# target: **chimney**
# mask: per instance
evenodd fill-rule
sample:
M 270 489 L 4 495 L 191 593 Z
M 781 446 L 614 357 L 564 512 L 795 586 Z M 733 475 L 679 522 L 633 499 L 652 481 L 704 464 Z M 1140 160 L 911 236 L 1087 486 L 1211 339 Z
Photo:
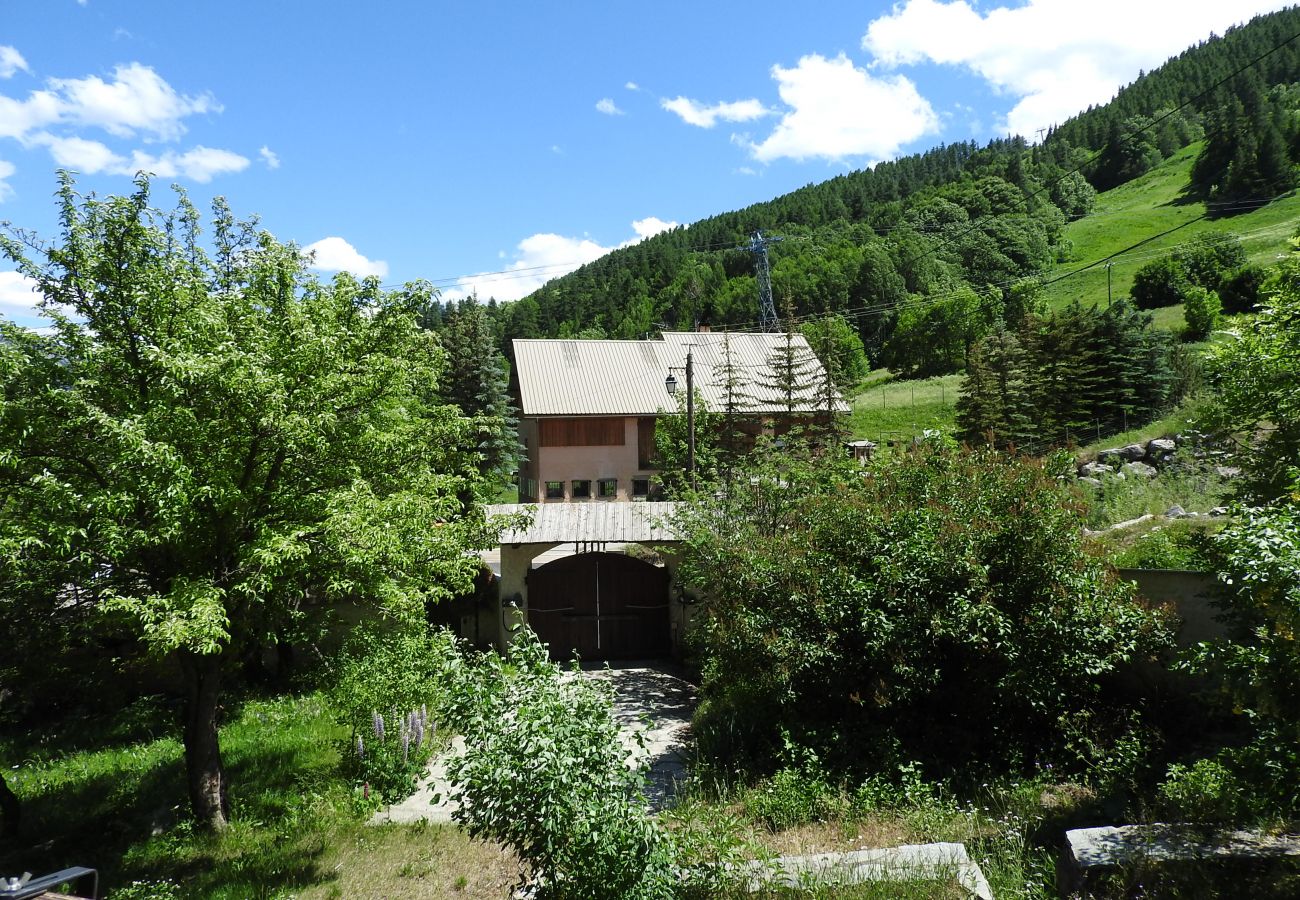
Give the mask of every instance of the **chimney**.
M 711 333 L 711 323 L 706 319 L 697 320 L 697 325 L 696 327 L 697 333 Z

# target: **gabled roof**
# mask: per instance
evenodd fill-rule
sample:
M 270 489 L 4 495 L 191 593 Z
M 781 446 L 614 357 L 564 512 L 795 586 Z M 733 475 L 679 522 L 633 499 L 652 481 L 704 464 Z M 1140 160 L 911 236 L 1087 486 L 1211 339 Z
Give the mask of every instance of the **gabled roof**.
M 672 368 L 681 392 L 685 387 L 684 368 L 688 350 L 693 353 L 695 384 L 707 408 L 716 411 L 727 406 L 722 374 L 728 344 L 738 384 L 736 390 L 747 413 L 776 413 L 786 411 L 784 393 L 772 387 L 774 359 L 779 359 L 786 349 L 785 333 L 665 332 L 660 340 L 517 339 L 513 341 L 523 416 L 622 415 L 649 415 L 676 409 L 676 399 L 665 390 L 665 379 Z M 824 369 L 802 335 L 795 333 L 791 344 L 797 370 L 802 372 L 794 411 L 811 414 L 824 409 Z M 847 412 L 849 408 L 836 393 L 836 411 Z

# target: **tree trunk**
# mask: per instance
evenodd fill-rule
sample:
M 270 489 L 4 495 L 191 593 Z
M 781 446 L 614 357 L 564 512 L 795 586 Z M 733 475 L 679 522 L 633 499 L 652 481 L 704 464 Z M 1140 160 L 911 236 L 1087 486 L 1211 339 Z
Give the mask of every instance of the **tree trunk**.
M 218 739 L 217 712 L 220 695 L 220 654 L 181 653 L 181 664 L 186 680 L 187 694 L 184 712 L 184 740 L 187 782 L 193 814 L 200 825 L 215 831 L 223 831 L 228 822 L 229 810 L 226 786 Z
M 0 774 L 0 816 L 4 822 L 0 830 L 0 836 L 9 837 L 16 837 L 19 831 L 21 807 L 18 799 L 8 786 L 2 774 Z

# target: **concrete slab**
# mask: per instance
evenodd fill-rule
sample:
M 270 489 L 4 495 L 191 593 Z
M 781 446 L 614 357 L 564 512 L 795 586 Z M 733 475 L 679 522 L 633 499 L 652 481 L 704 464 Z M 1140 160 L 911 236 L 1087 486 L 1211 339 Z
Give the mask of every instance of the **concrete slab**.
M 981 869 L 970 857 L 962 843 L 935 843 L 927 844 L 777 858 L 775 874 L 762 863 L 751 863 L 747 889 L 752 893 L 773 885 L 797 888 L 818 884 L 860 884 L 869 882 L 953 878 L 969 894 L 982 900 L 993 900 L 991 888 Z
M 629 765 L 644 764 L 648 766 L 646 792 L 649 809 L 656 811 L 665 808 L 675 794 L 677 786 L 686 776 L 690 750 L 689 724 L 697 702 L 695 687 L 684 679 L 678 669 L 669 663 L 645 662 L 607 669 L 593 667 L 584 669 L 578 676 L 608 683 L 614 687 L 614 716 L 620 727 L 620 738 L 627 749 Z M 450 786 L 447 776 L 447 761 L 465 751 L 464 739 L 456 737 L 448 752 L 431 761 L 427 774 L 416 793 L 402 802 L 379 810 L 370 820 L 370 824 L 429 822 L 450 822 L 457 807 L 449 798 Z M 637 751 L 636 733 L 643 735 L 645 752 Z M 432 803 L 435 795 L 441 801 Z
M 1173 865 L 1188 863 L 1203 865 L 1208 862 L 1289 859 L 1300 861 L 1300 835 L 1271 835 L 1242 831 L 1217 831 L 1191 825 L 1169 824 L 1154 824 L 1077 829 L 1066 832 L 1066 841 L 1057 870 L 1057 885 L 1063 894 L 1085 888 L 1090 881 L 1107 873 L 1140 864 Z
M 621 728 L 621 738 L 629 753 L 628 765 L 644 764 L 647 768 L 646 794 L 650 810 L 657 811 L 665 808 L 675 795 L 677 787 L 686 777 L 691 749 L 690 721 L 698 701 L 696 688 L 682 677 L 681 671 L 669 663 L 632 663 L 615 668 L 584 668 L 584 676 L 610 683 L 615 690 L 614 715 Z M 644 740 L 644 752 L 637 752 L 635 736 L 638 732 Z

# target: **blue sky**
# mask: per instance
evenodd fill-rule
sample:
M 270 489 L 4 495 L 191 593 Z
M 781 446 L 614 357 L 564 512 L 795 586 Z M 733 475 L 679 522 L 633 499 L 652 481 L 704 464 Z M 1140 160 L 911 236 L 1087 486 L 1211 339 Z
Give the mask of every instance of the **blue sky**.
M 258 214 L 274 235 L 314 249 L 321 273 L 345 268 L 395 284 L 418 278 L 434 280 L 450 298 L 470 291 L 510 300 L 616 246 L 885 159 L 945 142 L 1035 131 L 1112 96 L 1117 87 L 1213 32 L 1287 4 L 1268 0 L 1060 0 L 769 3 L 415 2 L 96 0 L 0 0 L 0 219 L 54 237 L 54 171 L 61 166 L 78 171 L 81 190 L 120 194 L 139 167 L 155 172 L 160 186 L 181 183 L 200 204 L 224 194 L 238 214 Z M 28 286 L 0 261 L 0 314 L 35 325 Z

